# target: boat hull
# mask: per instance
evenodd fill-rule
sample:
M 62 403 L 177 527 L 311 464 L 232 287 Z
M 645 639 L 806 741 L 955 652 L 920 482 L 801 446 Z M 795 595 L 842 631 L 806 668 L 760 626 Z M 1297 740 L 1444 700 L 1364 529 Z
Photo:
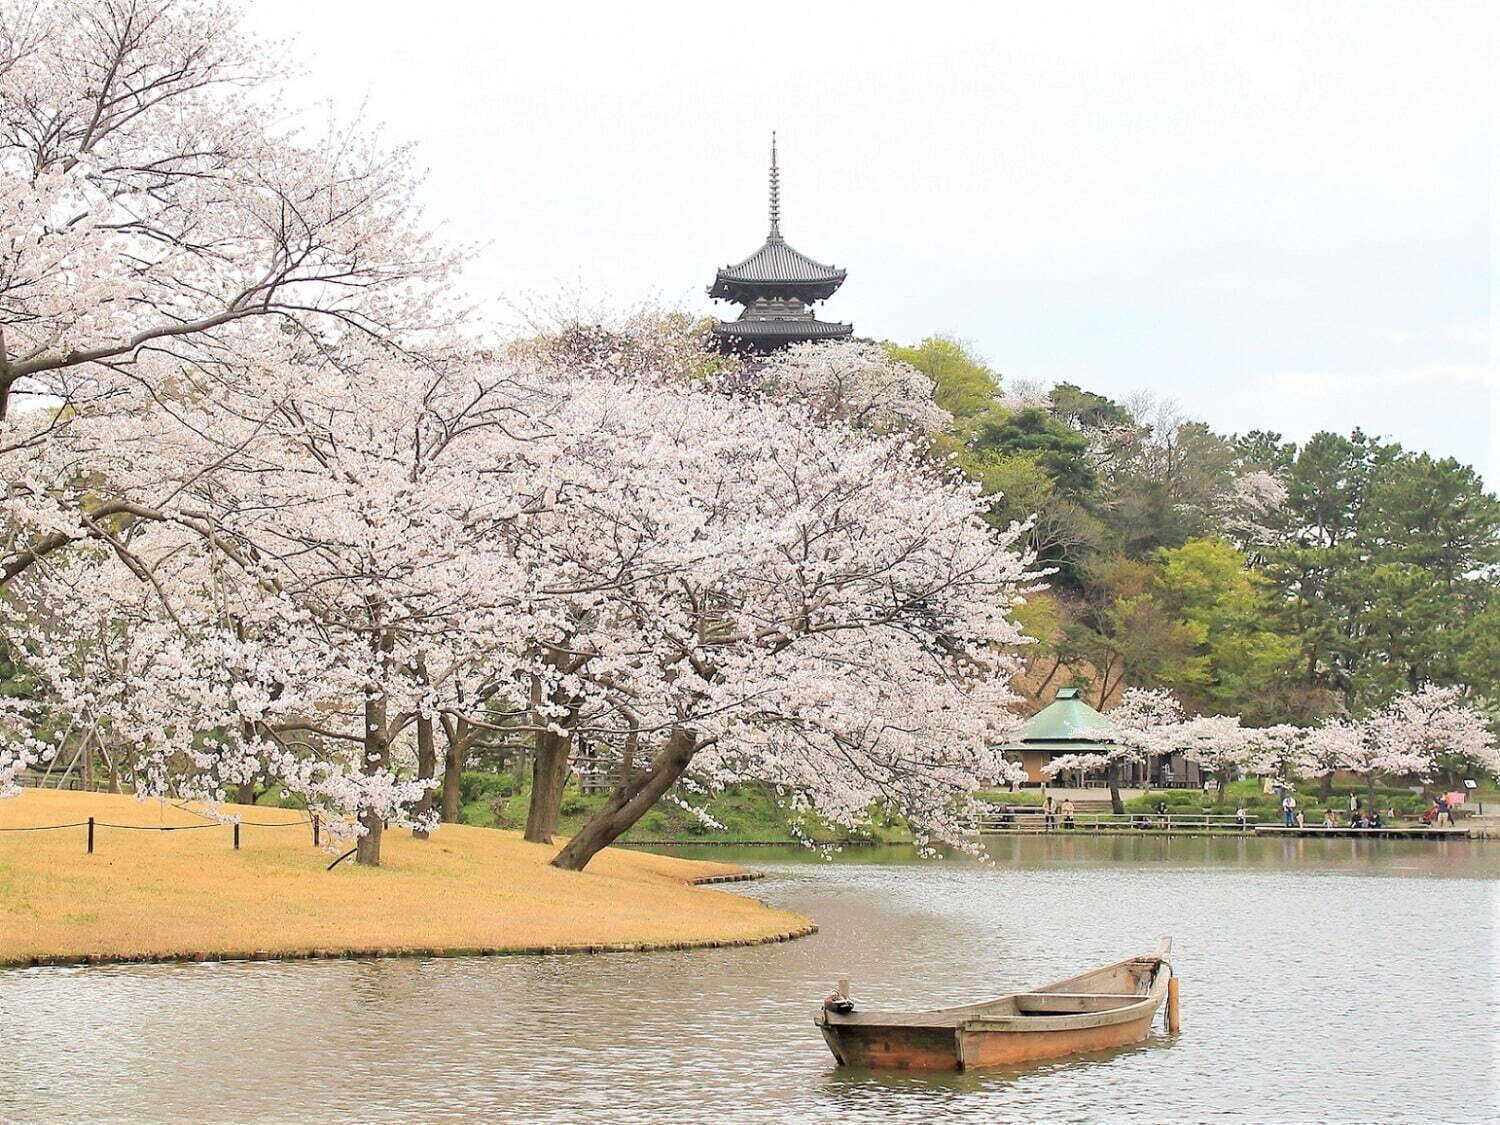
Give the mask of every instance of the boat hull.
M 841 1064 L 849 1066 L 909 1070 L 962 1070 L 1023 1064 L 1130 1045 L 1147 1039 L 1156 1011 L 1154 1007 L 1149 1013 L 1119 1024 L 1066 1030 L 1025 1032 L 973 1031 L 960 1028 L 822 1027 L 825 1042 Z
M 965 1070 L 1018 1065 L 1126 1046 L 1145 1040 L 1170 988 L 1171 969 L 1166 957 L 1171 945 L 1166 939 L 1155 953 L 1130 959 L 1026 993 L 1016 993 L 991 1001 L 954 1008 L 908 1013 L 869 1013 L 826 1007 L 815 1019 L 829 1048 L 841 1065 L 898 1070 Z

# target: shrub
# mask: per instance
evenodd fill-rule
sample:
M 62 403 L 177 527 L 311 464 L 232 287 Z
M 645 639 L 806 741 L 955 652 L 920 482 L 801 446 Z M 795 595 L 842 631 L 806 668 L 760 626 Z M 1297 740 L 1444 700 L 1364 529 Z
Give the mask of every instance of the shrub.
M 514 774 L 467 770 L 460 775 L 460 801 L 465 804 L 492 798 L 505 798 L 515 795 L 521 788 Z
M 575 791 L 570 791 L 565 792 L 561 802 L 561 813 L 566 816 L 578 815 L 591 811 L 593 804 L 590 799 Z

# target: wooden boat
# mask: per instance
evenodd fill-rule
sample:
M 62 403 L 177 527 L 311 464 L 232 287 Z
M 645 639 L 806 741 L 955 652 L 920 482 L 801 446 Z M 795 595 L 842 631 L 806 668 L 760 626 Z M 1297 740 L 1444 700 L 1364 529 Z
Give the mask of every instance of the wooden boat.
M 1172 941 L 1166 937 L 1153 952 L 1137 956 L 1038 988 L 975 1004 L 911 1013 L 862 1012 L 854 1009 L 845 981 L 814 1018 L 835 1057 L 841 1065 L 918 1070 L 957 1070 L 1025 1063 L 1140 1042 L 1146 1037 L 1155 1014 L 1168 995 L 1172 972 L 1168 957 Z

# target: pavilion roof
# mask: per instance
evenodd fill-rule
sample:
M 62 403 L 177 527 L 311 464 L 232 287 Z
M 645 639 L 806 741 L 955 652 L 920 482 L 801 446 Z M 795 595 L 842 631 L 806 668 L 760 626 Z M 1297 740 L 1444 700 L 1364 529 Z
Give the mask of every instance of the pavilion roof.
M 1085 752 L 1101 747 L 1115 745 L 1123 740 L 1123 732 L 1103 715 L 1080 699 L 1077 688 L 1064 688 L 1057 691 L 1054 701 L 1031 718 L 1002 749 L 1011 750 L 1040 749 L 1056 751 Z

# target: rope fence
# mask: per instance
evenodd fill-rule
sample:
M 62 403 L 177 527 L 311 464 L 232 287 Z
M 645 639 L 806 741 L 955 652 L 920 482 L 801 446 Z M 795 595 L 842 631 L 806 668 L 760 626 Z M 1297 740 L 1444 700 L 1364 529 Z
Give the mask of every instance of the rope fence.
M 169 832 L 228 827 L 232 830 L 232 845 L 235 850 L 241 848 L 241 831 L 242 827 L 281 828 L 311 825 L 314 847 L 321 846 L 321 825 L 318 817 L 306 817 L 296 820 L 280 822 L 225 822 L 213 821 L 206 824 L 161 826 L 117 824 L 90 817 L 83 821 L 51 825 L 29 826 L 0 826 L 0 832 L 37 832 L 86 827 L 86 854 L 95 854 L 96 829 L 105 829 L 156 832 Z M 190 809 L 182 809 L 194 815 L 205 815 Z

